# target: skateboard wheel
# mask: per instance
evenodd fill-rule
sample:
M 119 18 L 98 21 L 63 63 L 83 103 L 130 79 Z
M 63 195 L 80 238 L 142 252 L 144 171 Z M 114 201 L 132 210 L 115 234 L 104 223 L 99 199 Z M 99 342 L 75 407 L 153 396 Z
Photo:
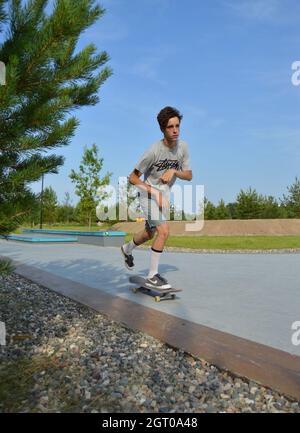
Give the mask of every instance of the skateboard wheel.
M 156 302 L 160 302 L 160 298 L 161 300 L 160 296 L 155 296 L 155 300 Z
M 174 294 L 172 294 L 171 297 L 171 299 L 175 299 L 176 295 Z
M 138 292 L 138 288 L 134 288 L 132 289 L 133 293 L 137 293 Z

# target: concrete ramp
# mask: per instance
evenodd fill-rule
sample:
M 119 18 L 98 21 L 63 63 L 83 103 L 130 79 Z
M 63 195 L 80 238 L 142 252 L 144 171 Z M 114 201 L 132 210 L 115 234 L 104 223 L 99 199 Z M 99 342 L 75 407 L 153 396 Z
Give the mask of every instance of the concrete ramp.
M 126 233 L 119 231 L 88 231 L 72 230 L 32 229 L 26 229 L 22 231 L 27 234 L 34 234 L 58 236 L 76 236 L 79 243 L 102 246 L 120 246 L 125 243 L 125 239 Z
M 55 236 L 57 237 L 51 236 L 32 236 L 24 234 L 23 235 L 15 234 L 11 234 L 13 235 L 1 236 L 2 240 L 3 239 L 14 241 L 24 242 L 39 243 L 51 243 L 49 242 L 56 243 L 61 243 L 78 242 L 78 238 L 74 237 L 61 237 Z

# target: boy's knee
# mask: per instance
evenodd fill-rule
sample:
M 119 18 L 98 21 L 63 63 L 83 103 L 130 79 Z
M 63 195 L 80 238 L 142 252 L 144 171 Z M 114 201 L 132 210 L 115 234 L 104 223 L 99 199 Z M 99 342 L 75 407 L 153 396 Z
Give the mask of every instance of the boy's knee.
M 164 237 L 164 238 L 168 238 L 169 234 L 169 229 L 168 225 L 164 224 L 157 227 L 157 229 L 158 235 Z
M 153 239 L 153 238 L 155 234 L 155 232 L 154 231 L 150 231 L 146 233 L 148 233 L 148 236 L 149 240 Z
M 147 237 L 148 237 L 149 240 L 153 238 L 155 234 L 155 231 L 150 229 L 145 228 L 147 229 L 145 231 Z

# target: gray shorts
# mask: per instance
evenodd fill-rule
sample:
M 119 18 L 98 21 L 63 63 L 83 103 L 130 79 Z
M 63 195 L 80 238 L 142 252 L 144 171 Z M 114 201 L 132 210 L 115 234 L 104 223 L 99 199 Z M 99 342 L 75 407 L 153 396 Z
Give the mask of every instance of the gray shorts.
M 154 232 L 159 225 L 164 224 L 167 220 L 166 216 L 163 211 L 159 207 L 155 199 L 150 199 L 150 194 L 144 193 L 138 193 L 140 204 L 146 221 L 145 224 L 145 229 L 148 231 Z

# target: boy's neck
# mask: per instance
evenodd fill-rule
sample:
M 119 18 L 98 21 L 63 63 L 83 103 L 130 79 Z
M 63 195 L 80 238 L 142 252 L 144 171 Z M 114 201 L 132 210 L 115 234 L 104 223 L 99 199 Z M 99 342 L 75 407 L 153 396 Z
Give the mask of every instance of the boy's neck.
M 174 141 L 175 140 L 169 141 L 164 137 L 163 142 L 167 147 L 171 149 L 175 148 L 178 142 L 178 140 Z

